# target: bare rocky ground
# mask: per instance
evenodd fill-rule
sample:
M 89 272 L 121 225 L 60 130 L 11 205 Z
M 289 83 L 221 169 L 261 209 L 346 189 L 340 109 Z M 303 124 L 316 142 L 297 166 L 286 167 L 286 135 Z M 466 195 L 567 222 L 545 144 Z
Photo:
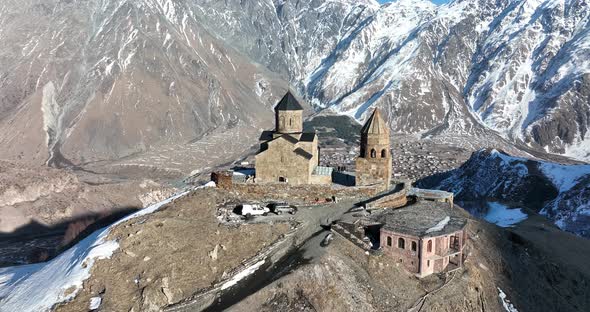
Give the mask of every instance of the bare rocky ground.
M 150 180 L 124 180 L 97 175 L 87 172 L 51 168 L 4 161 L 0 161 L 0 238 L 0 265 L 9 265 L 33 262 L 47 259 L 73 239 L 89 225 L 114 213 L 123 213 L 135 210 L 168 197 L 175 189 Z
M 97 262 L 91 271 L 92 277 L 84 283 L 84 288 L 73 301 L 57 307 L 56 311 L 86 311 L 91 297 L 101 296 L 103 300 L 101 311 L 159 311 L 167 305 L 178 302 L 198 292 L 208 288 L 227 277 L 244 262 L 291 230 L 293 225 L 288 222 L 242 224 L 234 226 L 227 226 L 219 224 L 216 218 L 216 207 L 233 198 L 227 193 L 213 190 L 199 190 L 164 207 L 156 213 L 121 224 L 110 235 L 110 239 L 116 239 L 121 246 L 110 259 Z
M 588 297 L 590 270 L 580 265 L 583 260 L 572 255 L 574 249 L 578 255 L 589 255 L 590 243 L 583 239 L 561 232 L 540 219 L 533 219 L 514 229 L 505 230 L 472 219 L 467 229 L 470 239 L 466 248 L 468 256 L 464 269 L 446 275 L 442 274 L 419 279 L 409 274 L 386 256 L 370 256 L 354 245 L 340 236 L 328 247 L 325 253 L 282 278 L 277 280 L 231 308 L 230 311 L 419 311 L 505 311 L 500 300 L 498 287 L 504 291 L 519 311 L 582 311 L 590 305 Z
M 465 267 L 453 273 L 436 275 L 423 279 L 416 278 L 386 256 L 369 255 L 339 235 L 328 248 L 319 246 L 324 234 L 314 235 L 304 244 L 297 264 L 280 269 L 277 278 L 261 275 L 269 280 L 252 284 L 247 280 L 235 287 L 247 289 L 248 296 L 228 306 L 231 311 L 503 311 L 498 288 L 502 289 L 519 311 L 582 311 L 590 305 L 590 270 L 586 265 L 590 247 L 590 241 L 561 231 L 541 217 L 534 216 L 513 228 L 504 229 L 471 218 L 464 212 L 469 220 Z M 92 269 L 91 276 L 83 285 L 83 289 L 74 300 L 57 307 L 56 311 L 82 311 L 87 309 L 90 298 L 100 296 L 102 300 L 101 311 L 159 311 L 210 289 L 231 276 L 234 271 L 295 228 L 295 223 L 277 217 L 233 225 L 220 224 L 216 218 L 217 208 L 241 200 L 230 193 L 215 188 L 197 191 L 172 203 L 153 214 L 121 224 L 111 233 L 110 238 L 118 240 L 120 246 L 111 259 L 98 261 Z M 326 214 L 343 213 L 353 202 L 303 208 L 296 219 L 309 225 L 297 230 L 306 232 L 301 238 L 321 229 L 320 225 Z M 170 311 L 200 311 L 205 307 L 198 305 L 189 305 Z

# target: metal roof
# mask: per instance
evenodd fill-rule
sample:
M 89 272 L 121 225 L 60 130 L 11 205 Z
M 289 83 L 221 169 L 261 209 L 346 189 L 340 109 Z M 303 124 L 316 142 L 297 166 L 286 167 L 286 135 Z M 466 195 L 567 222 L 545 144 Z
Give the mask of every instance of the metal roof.
M 330 167 L 317 166 L 314 170 L 313 175 L 324 176 L 331 176 L 334 168 Z
M 455 195 L 451 192 L 449 192 L 438 190 L 422 189 L 416 188 L 412 188 L 408 191 L 407 195 L 410 196 L 414 196 L 427 199 L 446 199 L 451 198 Z

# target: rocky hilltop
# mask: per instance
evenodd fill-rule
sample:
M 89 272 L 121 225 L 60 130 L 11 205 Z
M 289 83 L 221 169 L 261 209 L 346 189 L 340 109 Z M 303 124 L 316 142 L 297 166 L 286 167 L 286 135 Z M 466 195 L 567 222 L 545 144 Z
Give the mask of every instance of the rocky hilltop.
M 454 192 L 457 199 L 467 201 L 502 201 L 516 203 L 520 206 L 528 208 L 547 217 L 563 230 L 575 233 L 582 236 L 590 237 L 590 220 L 588 216 L 590 197 L 589 189 L 590 183 L 590 165 L 564 165 L 515 157 L 496 150 L 482 150 L 474 153 L 468 161 L 457 169 L 423 179 L 418 183 L 424 187 L 430 187 Z

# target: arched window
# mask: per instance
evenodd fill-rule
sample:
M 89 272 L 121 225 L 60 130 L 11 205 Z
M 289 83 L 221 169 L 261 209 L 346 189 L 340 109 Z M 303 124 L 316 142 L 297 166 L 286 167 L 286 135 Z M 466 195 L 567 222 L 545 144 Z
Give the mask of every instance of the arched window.
M 405 240 L 403 238 L 399 238 L 398 241 L 398 248 L 403 249 L 405 249 Z
M 387 246 L 392 246 L 392 238 L 388 236 L 387 239 Z
M 432 240 L 429 240 L 427 244 L 427 252 L 432 252 Z
M 372 149 L 371 152 L 371 158 L 376 158 L 377 156 L 376 150 L 374 149 Z
M 292 126 L 292 118 L 290 118 L 289 121 L 289 126 Z
M 413 251 L 417 251 L 417 243 L 414 241 L 412 241 L 411 244 L 411 250 Z
M 387 157 L 387 153 L 385 149 L 384 148 L 381 152 L 381 158 L 385 158 Z

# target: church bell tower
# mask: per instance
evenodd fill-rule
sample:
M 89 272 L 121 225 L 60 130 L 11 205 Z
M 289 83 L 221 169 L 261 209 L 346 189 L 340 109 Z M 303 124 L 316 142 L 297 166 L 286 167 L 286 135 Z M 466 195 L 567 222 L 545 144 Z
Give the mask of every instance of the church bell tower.
M 388 190 L 390 186 L 392 173 L 392 159 L 390 141 L 390 134 L 389 127 L 383 119 L 379 110 L 375 109 L 371 116 L 364 125 L 361 131 L 361 137 L 360 154 L 356 160 L 356 185 L 360 186 L 381 185 L 384 190 Z
M 275 113 L 276 133 L 283 134 L 288 134 L 303 133 L 303 108 L 291 93 L 292 92 L 288 92 L 279 103 L 275 108 Z

